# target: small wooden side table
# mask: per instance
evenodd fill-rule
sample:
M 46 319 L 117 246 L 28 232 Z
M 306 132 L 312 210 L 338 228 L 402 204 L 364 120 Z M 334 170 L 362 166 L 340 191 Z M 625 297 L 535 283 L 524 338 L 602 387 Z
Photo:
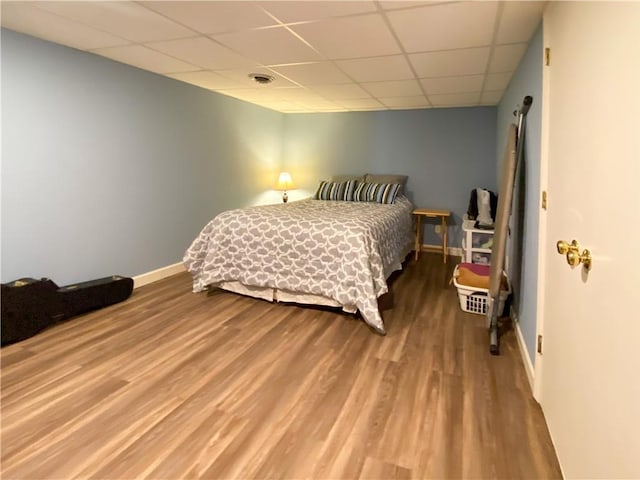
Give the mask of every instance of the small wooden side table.
M 427 208 L 415 208 L 412 213 L 417 216 L 417 226 L 415 242 L 415 260 L 418 260 L 421 249 L 422 237 L 422 217 L 439 218 L 441 219 L 442 234 L 442 242 L 443 262 L 447 263 L 447 220 L 451 213 L 451 211 Z

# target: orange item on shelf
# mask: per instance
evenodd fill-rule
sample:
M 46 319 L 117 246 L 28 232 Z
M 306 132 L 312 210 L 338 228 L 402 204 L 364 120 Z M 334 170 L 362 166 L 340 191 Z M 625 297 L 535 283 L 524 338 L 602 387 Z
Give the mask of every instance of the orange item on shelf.
M 480 265 L 463 263 L 458 266 L 458 274 L 456 280 L 459 284 L 471 287 L 487 289 L 489 288 L 489 270 L 488 266 L 482 266 L 486 268 L 486 274 L 484 269 L 479 269 Z

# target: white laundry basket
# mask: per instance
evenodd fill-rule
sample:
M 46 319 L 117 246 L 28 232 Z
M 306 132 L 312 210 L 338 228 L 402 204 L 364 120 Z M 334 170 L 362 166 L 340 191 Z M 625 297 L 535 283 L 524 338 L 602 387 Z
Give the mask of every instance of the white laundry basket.
M 454 268 L 453 282 L 458 292 L 459 301 L 461 309 L 466 312 L 485 315 L 487 311 L 489 298 L 488 289 L 466 286 L 457 282 L 458 265 Z M 511 288 L 509 280 L 505 273 L 504 275 L 506 280 L 507 290 L 501 290 L 499 297 L 498 312 L 503 313 L 505 302 L 511 292 Z

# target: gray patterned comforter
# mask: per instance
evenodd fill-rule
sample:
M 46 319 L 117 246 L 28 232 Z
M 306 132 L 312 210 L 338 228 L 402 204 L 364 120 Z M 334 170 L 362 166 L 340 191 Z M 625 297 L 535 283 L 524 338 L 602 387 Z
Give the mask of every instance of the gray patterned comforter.
M 183 260 L 187 269 L 193 276 L 193 291 L 198 292 L 222 282 L 238 281 L 245 285 L 271 288 L 322 296 L 334 300 L 346 308 L 358 309 L 366 323 L 382 334 L 386 331 L 378 309 L 377 298 L 388 291 L 386 280 L 393 271 L 401 269 L 401 263 L 410 248 L 412 237 L 411 202 L 400 195 L 393 204 L 310 200 L 232 210 L 220 214 L 208 223 L 186 252 Z

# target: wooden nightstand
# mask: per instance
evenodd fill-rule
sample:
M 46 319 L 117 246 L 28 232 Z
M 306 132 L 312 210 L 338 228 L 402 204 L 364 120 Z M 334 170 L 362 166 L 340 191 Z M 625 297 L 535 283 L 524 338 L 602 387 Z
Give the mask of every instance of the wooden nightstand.
M 425 208 L 415 208 L 412 213 L 417 216 L 417 225 L 415 243 L 415 260 L 417 261 L 421 250 L 422 236 L 422 217 L 437 218 L 438 216 L 441 220 L 442 236 L 442 242 L 443 262 L 447 263 L 447 220 L 451 213 L 450 211 L 444 210 Z

